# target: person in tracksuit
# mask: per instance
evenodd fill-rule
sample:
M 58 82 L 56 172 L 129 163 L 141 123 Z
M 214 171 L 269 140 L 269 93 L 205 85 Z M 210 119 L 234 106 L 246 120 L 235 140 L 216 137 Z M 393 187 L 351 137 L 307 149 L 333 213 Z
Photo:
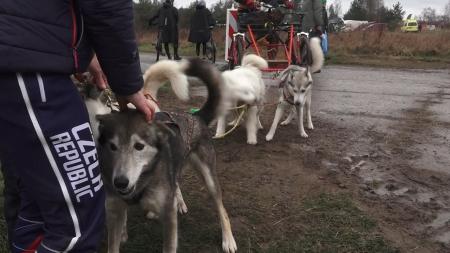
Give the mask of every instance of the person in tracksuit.
M 104 228 L 104 210 L 105 198 L 98 163 L 98 159 L 86 108 L 70 78 L 71 73 L 84 72 L 89 65 L 99 87 L 103 87 L 106 80 L 119 99 L 122 106 L 132 102 L 148 121 L 152 120 L 153 109 L 146 102 L 141 90 L 143 84 L 133 25 L 133 0 L 53 0 L 39 1 L 17 0 L 2 0 L 0 11 L 0 160 L 6 183 L 6 209 L 9 239 L 12 252 L 36 252 L 40 253 L 69 252 L 89 253 L 97 252 Z M 92 58 L 95 51 L 97 58 Z M 20 206 L 16 211 L 17 202 Z

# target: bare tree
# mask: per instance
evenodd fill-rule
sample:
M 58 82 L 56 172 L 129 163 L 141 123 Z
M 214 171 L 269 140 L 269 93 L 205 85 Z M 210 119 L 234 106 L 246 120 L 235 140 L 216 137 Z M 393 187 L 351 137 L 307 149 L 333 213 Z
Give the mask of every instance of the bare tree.
M 334 11 L 337 16 L 341 16 L 342 14 L 342 5 L 341 0 L 334 0 L 332 6 L 333 4 Z
M 429 7 L 422 9 L 421 19 L 426 22 L 434 22 L 438 19 L 437 18 L 436 10 L 430 7 Z
M 450 0 L 449 1 L 446 5 L 444 9 L 444 18 L 446 22 L 450 22 Z

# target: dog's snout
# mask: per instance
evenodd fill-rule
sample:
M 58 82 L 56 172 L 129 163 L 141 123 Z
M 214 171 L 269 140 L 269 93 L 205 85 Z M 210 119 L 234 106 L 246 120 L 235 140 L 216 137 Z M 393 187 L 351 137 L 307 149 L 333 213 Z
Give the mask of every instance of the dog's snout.
M 128 178 L 127 178 L 123 176 L 120 176 L 115 178 L 113 184 L 114 182 L 114 185 L 117 189 L 122 190 L 126 189 L 128 186 L 129 182 Z

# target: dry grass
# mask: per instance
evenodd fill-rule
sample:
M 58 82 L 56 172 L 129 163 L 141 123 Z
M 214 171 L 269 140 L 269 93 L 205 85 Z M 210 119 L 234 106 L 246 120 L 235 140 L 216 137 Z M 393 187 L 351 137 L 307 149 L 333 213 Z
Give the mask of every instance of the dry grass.
M 390 67 L 421 68 L 444 68 L 450 66 L 450 30 L 416 33 L 386 32 L 381 33 L 375 32 L 357 32 L 334 34 L 329 35 L 330 56 L 331 63 L 356 64 L 373 65 Z
M 377 32 L 354 32 L 348 33 L 330 34 L 329 39 L 329 52 L 328 63 L 335 64 L 349 64 L 368 65 L 390 67 L 413 68 L 445 68 L 450 66 L 450 30 L 416 33 L 388 32 L 379 33 Z M 138 35 L 141 52 L 154 52 L 154 45 L 152 45 L 156 39 L 156 31 L 154 30 Z M 180 49 L 181 54 L 185 56 L 191 56 L 195 55 L 195 46 L 187 41 L 189 31 L 183 28 L 179 33 Z M 222 27 L 214 29 L 213 34 L 214 40 L 218 48 L 217 53 L 217 58 L 221 59 L 224 54 L 225 28 Z
M 137 35 L 138 37 L 139 48 L 141 52 L 146 52 L 155 53 L 155 48 L 154 44 L 157 39 L 157 30 L 150 30 L 150 31 L 143 33 Z M 180 54 L 184 56 L 195 56 L 195 44 L 188 42 L 189 30 L 185 29 L 181 29 L 179 33 L 179 46 Z M 217 49 L 217 53 L 216 58 L 223 58 L 224 54 L 225 36 L 225 32 L 224 28 L 218 28 L 213 30 L 213 40 L 215 41 Z
M 369 54 L 390 56 L 425 57 L 450 56 L 450 30 L 444 30 L 446 31 L 415 33 L 387 32 L 380 33 L 376 32 L 358 32 L 334 34 L 330 35 L 329 39 L 330 43 L 330 51 L 342 54 L 361 55 L 359 54 L 365 55 Z

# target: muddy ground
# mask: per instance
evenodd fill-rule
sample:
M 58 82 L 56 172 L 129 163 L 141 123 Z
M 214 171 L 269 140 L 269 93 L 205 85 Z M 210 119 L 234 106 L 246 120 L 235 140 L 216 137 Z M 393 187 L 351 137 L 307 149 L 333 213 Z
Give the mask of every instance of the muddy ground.
M 257 146 L 247 145 L 244 128 L 239 128 L 224 139 L 215 140 L 217 152 L 217 167 L 227 209 L 240 252 L 450 252 L 450 76 L 448 71 L 398 70 L 328 66 L 319 74 L 314 76 L 312 115 L 315 130 L 307 130 L 309 139 L 300 138 L 296 123 L 279 128 L 272 142 L 266 142 L 264 138 L 273 119 L 277 90 L 272 86 L 277 83 L 267 79 L 268 89 L 267 104 L 262 114 L 262 123 L 265 128 L 259 132 Z M 206 253 L 221 252 L 218 219 L 204 185 L 191 169 L 184 172 L 181 187 L 190 212 L 180 217 L 180 252 Z M 146 220 L 141 211 L 134 207 L 130 210 L 128 230 L 130 238 L 121 250 L 126 253 L 161 252 L 162 228 L 155 222 Z M 193 103 L 180 103 L 168 88 L 163 89 L 159 95 L 163 109 L 173 111 L 185 111 L 202 104 L 202 88 L 193 87 Z M 4 225 L 0 224 L 0 242 L 4 242 Z
M 264 138 L 273 119 L 277 90 L 272 86 L 277 82 L 266 80 L 269 87 L 267 103 L 261 118 L 264 129 L 259 132 L 257 146 L 246 145 L 245 129 L 239 128 L 224 139 L 216 140 L 219 176 L 234 230 L 240 236 L 246 236 L 263 251 L 274 249 L 273 238 L 283 235 L 301 233 L 309 215 L 296 215 L 296 210 L 302 201 L 320 193 L 346 194 L 357 207 L 378 223 L 377 232 L 393 247 L 401 252 L 450 252 L 450 75 L 447 71 L 397 70 L 330 66 L 315 76 L 312 111 L 315 130 L 307 130 L 309 139 L 300 138 L 296 123 L 279 128 L 272 142 L 266 142 Z M 206 209 L 213 212 L 202 183 L 190 172 L 186 172 L 181 185 L 188 202 L 194 202 L 194 216 L 206 217 L 202 214 Z M 194 104 L 183 104 L 175 100 L 169 89 L 160 94 L 163 108 L 169 110 L 186 110 L 201 103 L 202 97 L 194 97 Z M 237 238 L 240 248 L 247 252 L 255 252 L 254 248 L 246 244 L 245 238 Z M 217 248 L 197 248 L 197 252 L 217 252 Z M 217 222 L 214 216 L 206 216 L 209 222 Z M 194 87 L 193 95 L 203 93 Z M 335 249 L 327 252 L 349 252 Z M 204 193 L 197 193 L 200 188 Z M 206 202 L 197 203 L 200 199 Z

